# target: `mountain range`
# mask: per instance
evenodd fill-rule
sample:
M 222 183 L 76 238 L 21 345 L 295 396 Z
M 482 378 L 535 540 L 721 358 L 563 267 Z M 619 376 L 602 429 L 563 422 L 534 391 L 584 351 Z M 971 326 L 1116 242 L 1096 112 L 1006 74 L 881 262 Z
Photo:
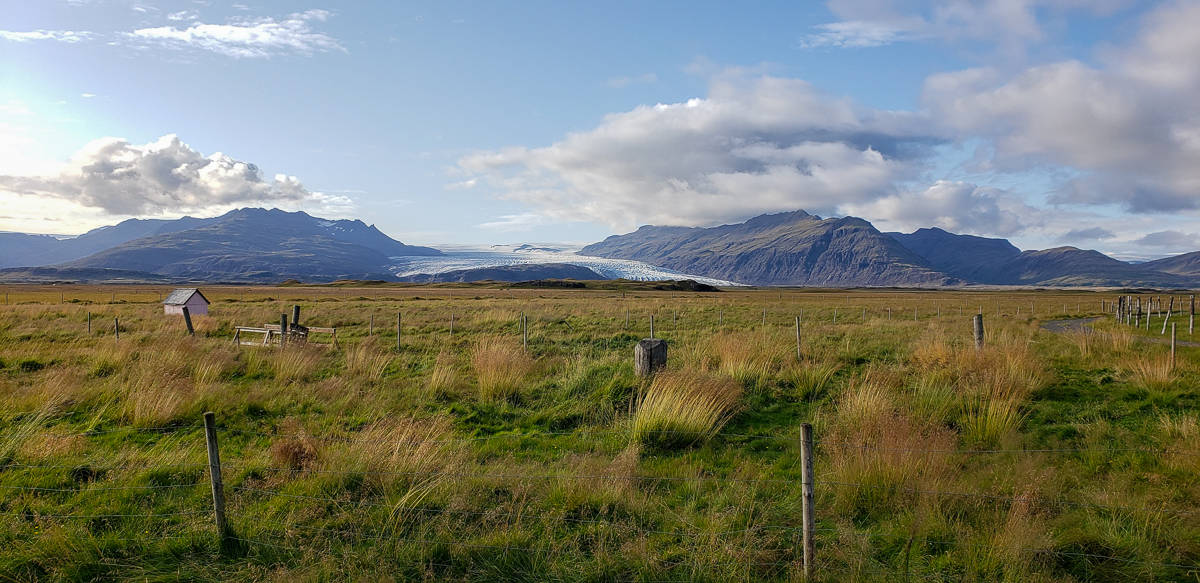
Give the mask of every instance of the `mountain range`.
M 742 223 L 708 227 L 648 226 L 583 247 L 581 255 L 638 261 L 683 273 L 753 285 L 934 287 L 980 285 L 1145 287 L 1176 288 L 1200 287 L 1200 251 L 1139 264 L 1125 263 L 1096 251 L 1068 247 L 1023 251 L 1003 239 L 957 234 L 937 228 L 923 228 L 910 233 L 881 232 L 869 222 L 857 217 L 824 218 L 801 211 L 756 216 Z M 438 249 L 406 245 L 357 220 L 326 220 L 300 212 L 246 208 L 211 218 L 129 220 L 70 238 L 0 232 L 0 281 L 190 281 L 272 283 L 291 279 L 317 283 L 342 279 L 400 280 L 390 270 L 396 256 L 441 256 Z M 601 279 L 599 273 L 561 258 L 559 263 L 482 267 L 406 277 L 407 281 L 471 281 L 485 279 L 511 281 L 554 278 Z
M 218 217 L 201 219 L 186 217 L 175 220 L 127 220 L 113 226 L 96 229 L 75 238 L 60 240 L 51 236 L 0 233 L 0 255 L 6 268 L 54 265 L 67 280 L 112 269 L 144 274 L 143 280 L 159 279 L 246 282 L 274 282 L 290 279 L 309 281 L 330 281 L 340 279 L 395 279 L 389 272 L 390 257 L 412 255 L 441 255 L 437 249 L 406 245 L 357 220 L 325 220 L 300 212 L 248 208 L 231 211 Z
M 1163 287 L 1180 288 L 1200 285 L 1200 252 L 1136 265 L 1117 260 L 1096 251 L 1067 247 L 1023 252 L 1006 240 L 951 233 L 937 228 L 925 228 L 909 233 L 883 233 L 862 218 L 824 218 L 802 211 L 757 216 L 743 223 L 706 228 L 645 226 L 631 233 L 613 236 L 582 248 L 581 254 L 609 258 L 638 260 L 674 270 L 755 285 L 785 285 L 840 287 L 863 286 L 897 286 L 914 287 L 970 285 Z

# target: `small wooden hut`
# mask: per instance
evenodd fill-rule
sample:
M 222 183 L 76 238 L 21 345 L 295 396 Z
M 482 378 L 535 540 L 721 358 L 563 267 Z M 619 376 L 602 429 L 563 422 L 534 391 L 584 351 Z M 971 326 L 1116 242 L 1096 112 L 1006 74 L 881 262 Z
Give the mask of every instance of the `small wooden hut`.
M 190 316 L 207 315 L 208 311 L 209 300 L 196 288 L 180 288 L 174 290 L 164 301 L 164 314 L 170 314 L 183 315 L 183 307 L 187 306 Z

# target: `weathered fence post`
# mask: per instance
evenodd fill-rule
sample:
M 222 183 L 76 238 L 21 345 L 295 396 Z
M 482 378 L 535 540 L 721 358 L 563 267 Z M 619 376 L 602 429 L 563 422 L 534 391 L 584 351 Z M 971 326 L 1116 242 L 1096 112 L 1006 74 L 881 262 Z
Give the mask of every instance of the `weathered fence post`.
M 92 328 L 91 317 L 92 315 L 90 311 L 87 314 L 87 332 L 89 336 L 92 334 Z
M 182 312 L 186 327 L 189 336 L 194 336 L 194 330 L 189 308 L 186 306 L 182 306 Z
M 211 484 L 212 490 L 215 521 L 221 549 L 227 545 L 229 534 L 225 513 L 225 499 L 222 480 L 221 469 L 215 423 L 215 416 L 213 412 L 205 412 L 203 415 Z
M 815 527 L 814 498 L 813 445 L 812 424 L 804 423 L 801 427 L 802 502 L 802 549 L 804 578 L 807 582 L 812 579 L 815 548 L 813 537 Z
M 1173 371 L 1176 364 L 1176 324 L 1171 322 L 1170 357 L 1170 366 Z
M 984 329 L 983 314 L 976 314 L 974 317 L 974 334 L 975 346 L 977 350 L 982 350 L 984 346 Z
M 1173 312 L 1173 309 L 1175 298 L 1173 294 L 1170 299 L 1169 305 L 1164 320 L 1163 329 L 1160 333 L 1160 335 L 1165 334 L 1168 322 Z
M 767 312 L 766 308 L 763 309 L 762 318 L 762 325 L 765 329 L 766 324 L 766 320 Z
M 654 316 L 652 313 L 649 318 L 650 318 L 650 333 L 649 337 L 652 339 L 655 338 L 654 321 Z
M 115 340 L 119 340 L 119 319 L 116 317 L 114 317 L 114 332 Z
M 836 325 L 837 319 L 837 309 L 835 308 L 833 310 L 832 323 Z
M 795 321 L 796 354 L 798 361 L 802 361 L 801 340 L 801 321 L 799 316 L 796 316 Z
M 369 336 L 373 336 L 374 320 L 374 315 L 373 313 L 369 315 Z
M 635 374 L 640 377 L 648 377 L 658 370 L 665 367 L 667 362 L 667 344 L 665 340 L 650 338 L 641 340 L 635 347 L 634 358 Z
M 292 311 L 291 326 L 295 327 L 299 325 L 300 315 L 300 305 L 292 305 Z
M 286 342 L 288 326 L 287 314 L 281 314 L 280 319 L 280 348 L 283 348 Z

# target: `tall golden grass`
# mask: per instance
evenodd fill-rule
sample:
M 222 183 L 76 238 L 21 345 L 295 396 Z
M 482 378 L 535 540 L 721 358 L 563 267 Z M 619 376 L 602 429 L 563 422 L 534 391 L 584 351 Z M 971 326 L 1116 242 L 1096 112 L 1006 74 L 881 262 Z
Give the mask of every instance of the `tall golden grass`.
M 472 356 L 472 364 L 476 372 L 479 394 L 483 400 L 500 401 L 507 400 L 519 392 L 532 369 L 532 361 L 515 342 L 497 338 L 488 338 L 476 342 Z
M 679 447 L 710 439 L 737 411 L 743 390 L 740 384 L 729 379 L 704 373 L 668 372 L 656 376 L 639 400 L 632 424 L 632 433 L 635 441 L 647 446 L 658 447 Z

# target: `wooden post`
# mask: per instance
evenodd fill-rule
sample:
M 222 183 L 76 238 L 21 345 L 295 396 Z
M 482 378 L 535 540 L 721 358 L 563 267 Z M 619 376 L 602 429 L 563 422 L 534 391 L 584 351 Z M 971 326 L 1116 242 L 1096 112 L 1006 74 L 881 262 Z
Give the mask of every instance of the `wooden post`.
M 205 412 L 203 415 L 208 458 L 214 509 L 214 516 L 220 544 L 222 548 L 227 544 L 229 533 L 225 513 L 225 504 L 218 445 L 215 423 L 215 416 L 213 412 Z
M 977 350 L 982 350 L 984 346 L 984 329 L 983 314 L 976 314 L 974 317 L 974 334 L 975 346 Z
M 187 306 L 183 306 L 182 311 L 187 331 L 190 336 L 194 336 L 194 330 L 189 309 Z
M 1175 299 L 1174 295 L 1172 295 L 1169 303 L 1165 318 L 1164 319 L 1163 329 L 1160 333 L 1160 335 L 1165 334 L 1168 322 L 1173 312 L 1173 308 Z
M 119 340 L 119 319 L 116 317 L 114 317 L 114 332 L 115 340 Z
M 648 377 L 658 370 L 665 367 L 667 362 L 667 344 L 665 340 L 648 338 L 642 340 L 635 346 L 634 359 L 635 374 L 640 377 Z
M 292 305 L 292 315 L 291 324 L 293 327 L 299 325 L 300 315 L 300 305 Z
M 235 328 L 235 333 L 233 337 L 233 343 L 235 347 L 240 346 L 240 328 Z
M 914 321 L 917 321 L 918 319 L 918 310 L 915 306 L 914 308 Z
M 1170 364 L 1171 370 L 1174 370 L 1176 362 L 1176 324 L 1171 322 L 1170 359 Z
M 815 528 L 813 462 L 813 445 L 812 426 L 808 422 L 801 425 L 802 502 L 802 534 L 804 579 L 809 582 L 812 578 L 815 549 L 813 537 Z
M 283 348 L 286 342 L 288 328 L 287 327 L 288 323 L 287 314 L 281 314 L 280 319 L 280 336 L 279 340 L 280 344 L 280 348 Z
M 396 332 L 397 336 L 396 343 L 396 350 L 399 351 L 401 350 L 402 324 L 402 314 L 399 312 L 397 312 L 396 325 Z
M 799 316 L 796 316 L 795 321 L 796 352 L 797 357 L 798 361 L 802 361 L 801 340 L 801 321 Z
M 369 317 L 369 336 L 373 336 L 374 320 L 374 316 L 372 312 Z
M 87 332 L 89 336 L 92 334 L 92 325 L 91 321 L 92 319 L 92 315 L 90 311 L 87 314 Z
M 652 313 L 650 316 L 650 333 L 649 338 L 653 339 L 654 337 L 655 339 L 654 322 L 654 316 Z
M 672 315 L 673 315 L 672 322 L 672 329 L 675 330 L 677 329 L 677 310 L 673 310 Z
M 835 308 L 833 310 L 832 323 L 836 325 L 837 317 L 837 309 Z

